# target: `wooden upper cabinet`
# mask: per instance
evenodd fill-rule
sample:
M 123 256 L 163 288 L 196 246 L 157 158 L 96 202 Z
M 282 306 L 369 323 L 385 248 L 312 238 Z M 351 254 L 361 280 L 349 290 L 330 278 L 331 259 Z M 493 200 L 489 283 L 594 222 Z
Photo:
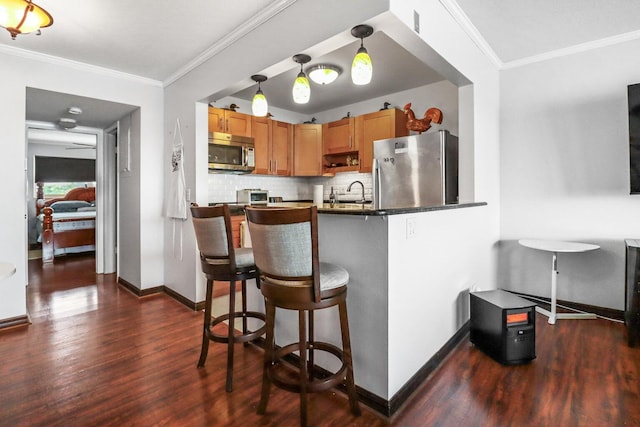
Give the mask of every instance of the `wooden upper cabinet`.
M 255 159 L 255 165 L 254 174 L 270 174 L 270 169 L 271 156 L 270 151 L 270 128 L 269 124 L 270 120 L 266 117 L 257 117 L 253 116 L 251 126 L 255 147 L 254 155 Z
M 372 172 L 373 150 L 373 142 L 377 140 L 409 135 L 406 126 L 406 116 L 403 111 L 393 108 L 357 116 L 355 122 L 355 136 L 359 149 L 360 173 Z
M 225 110 L 217 108 L 209 107 L 208 112 L 209 112 L 208 119 L 208 132 L 225 132 L 225 123 L 224 112 Z
M 293 135 L 293 125 L 288 123 L 268 119 L 267 117 L 254 117 L 252 119 L 252 133 L 255 144 L 255 167 L 254 174 L 262 174 L 288 176 L 291 174 L 291 155 Z
M 318 124 L 295 124 L 294 129 L 293 162 L 293 176 L 322 176 L 322 125 Z
M 271 173 L 272 174 L 283 176 L 291 176 L 292 168 L 291 154 L 293 145 L 293 125 L 289 123 L 272 120 L 270 124 L 271 128 L 271 154 L 270 158 L 272 162 Z
M 323 128 L 322 132 L 323 138 L 323 154 L 331 154 L 353 152 L 358 151 L 358 145 L 355 136 L 355 117 L 348 117 L 337 121 L 323 124 Z
M 236 135 L 249 137 L 252 135 L 251 128 L 252 116 L 250 115 L 223 109 L 211 107 L 209 107 L 209 118 L 208 122 L 209 132 L 221 132 Z

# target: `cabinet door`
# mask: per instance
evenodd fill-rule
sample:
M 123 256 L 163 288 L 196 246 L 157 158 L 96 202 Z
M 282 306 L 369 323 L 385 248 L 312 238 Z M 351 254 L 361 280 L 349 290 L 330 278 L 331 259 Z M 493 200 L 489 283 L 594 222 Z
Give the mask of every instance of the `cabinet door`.
M 354 136 L 354 117 L 350 117 L 324 124 L 323 127 L 323 153 L 328 154 L 343 153 L 357 151 L 357 145 Z
M 318 124 L 297 124 L 294 128 L 294 144 L 293 151 L 294 155 L 293 166 L 294 176 L 320 176 L 322 173 L 322 125 Z
M 225 111 L 225 122 L 226 132 L 233 135 L 245 136 L 249 137 L 252 135 L 251 130 L 251 120 L 252 116 L 247 114 L 240 113 L 232 111 Z
M 291 153 L 293 134 L 293 125 L 288 123 L 277 121 L 271 121 L 271 148 L 272 174 L 283 176 L 287 176 L 291 175 Z
M 209 107 L 208 126 L 208 132 L 225 132 L 224 110 L 217 108 Z
M 270 151 L 270 144 L 269 119 L 266 117 L 254 117 L 252 119 L 251 130 L 255 145 L 255 165 L 254 174 L 270 174 L 270 169 L 271 156 Z
M 377 140 L 409 135 L 406 126 L 406 117 L 402 110 L 394 109 L 388 109 L 356 117 L 356 139 L 359 145 L 359 150 L 360 172 L 372 172 L 373 150 L 373 142 Z

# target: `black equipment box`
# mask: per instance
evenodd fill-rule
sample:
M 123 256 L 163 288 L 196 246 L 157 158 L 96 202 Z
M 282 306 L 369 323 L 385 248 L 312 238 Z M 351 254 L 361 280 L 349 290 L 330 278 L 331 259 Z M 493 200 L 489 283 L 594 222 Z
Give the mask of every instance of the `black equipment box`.
M 626 270 L 625 293 L 625 308 L 624 315 L 628 338 L 628 345 L 631 347 L 637 346 L 640 342 L 640 240 L 630 239 L 625 240 L 626 252 Z
M 502 364 L 509 365 L 526 363 L 536 358 L 535 349 L 535 303 L 510 293 L 500 290 L 474 292 L 470 294 L 470 341 L 488 355 Z

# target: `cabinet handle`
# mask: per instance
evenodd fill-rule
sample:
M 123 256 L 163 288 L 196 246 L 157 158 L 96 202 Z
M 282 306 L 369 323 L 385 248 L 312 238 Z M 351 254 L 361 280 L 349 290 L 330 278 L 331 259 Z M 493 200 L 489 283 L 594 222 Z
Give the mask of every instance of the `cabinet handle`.
M 274 163 L 274 172 L 277 176 L 278 171 L 277 166 L 277 160 L 275 160 Z
M 220 129 L 224 131 L 223 119 L 221 117 L 219 120 L 219 126 L 218 126 Z
M 272 160 L 269 160 L 268 174 L 269 173 L 273 172 L 272 171 Z
M 229 126 L 229 121 L 227 118 L 226 123 L 226 132 L 230 133 Z
M 352 146 L 352 136 L 349 136 L 349 148 L 353 147 Z

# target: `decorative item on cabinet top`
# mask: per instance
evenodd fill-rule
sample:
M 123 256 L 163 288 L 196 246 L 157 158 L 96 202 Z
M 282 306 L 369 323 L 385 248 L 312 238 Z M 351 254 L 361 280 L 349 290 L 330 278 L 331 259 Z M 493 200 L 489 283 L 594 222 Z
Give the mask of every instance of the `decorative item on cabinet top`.
M 429 108 L 422 119 L 416 119 L 415 115 L 411 107 L 412 103 L 409 103 L 404 106 L 404 112 L 408 118 L 406 125 L 408 130 L 412 130 L 417 132 L 420 134 L 426 131 L 431 127 L 431 123 L 441 124 L 443 119 L 443 115 L 441 110 L 437 108 L 433 107 Z

